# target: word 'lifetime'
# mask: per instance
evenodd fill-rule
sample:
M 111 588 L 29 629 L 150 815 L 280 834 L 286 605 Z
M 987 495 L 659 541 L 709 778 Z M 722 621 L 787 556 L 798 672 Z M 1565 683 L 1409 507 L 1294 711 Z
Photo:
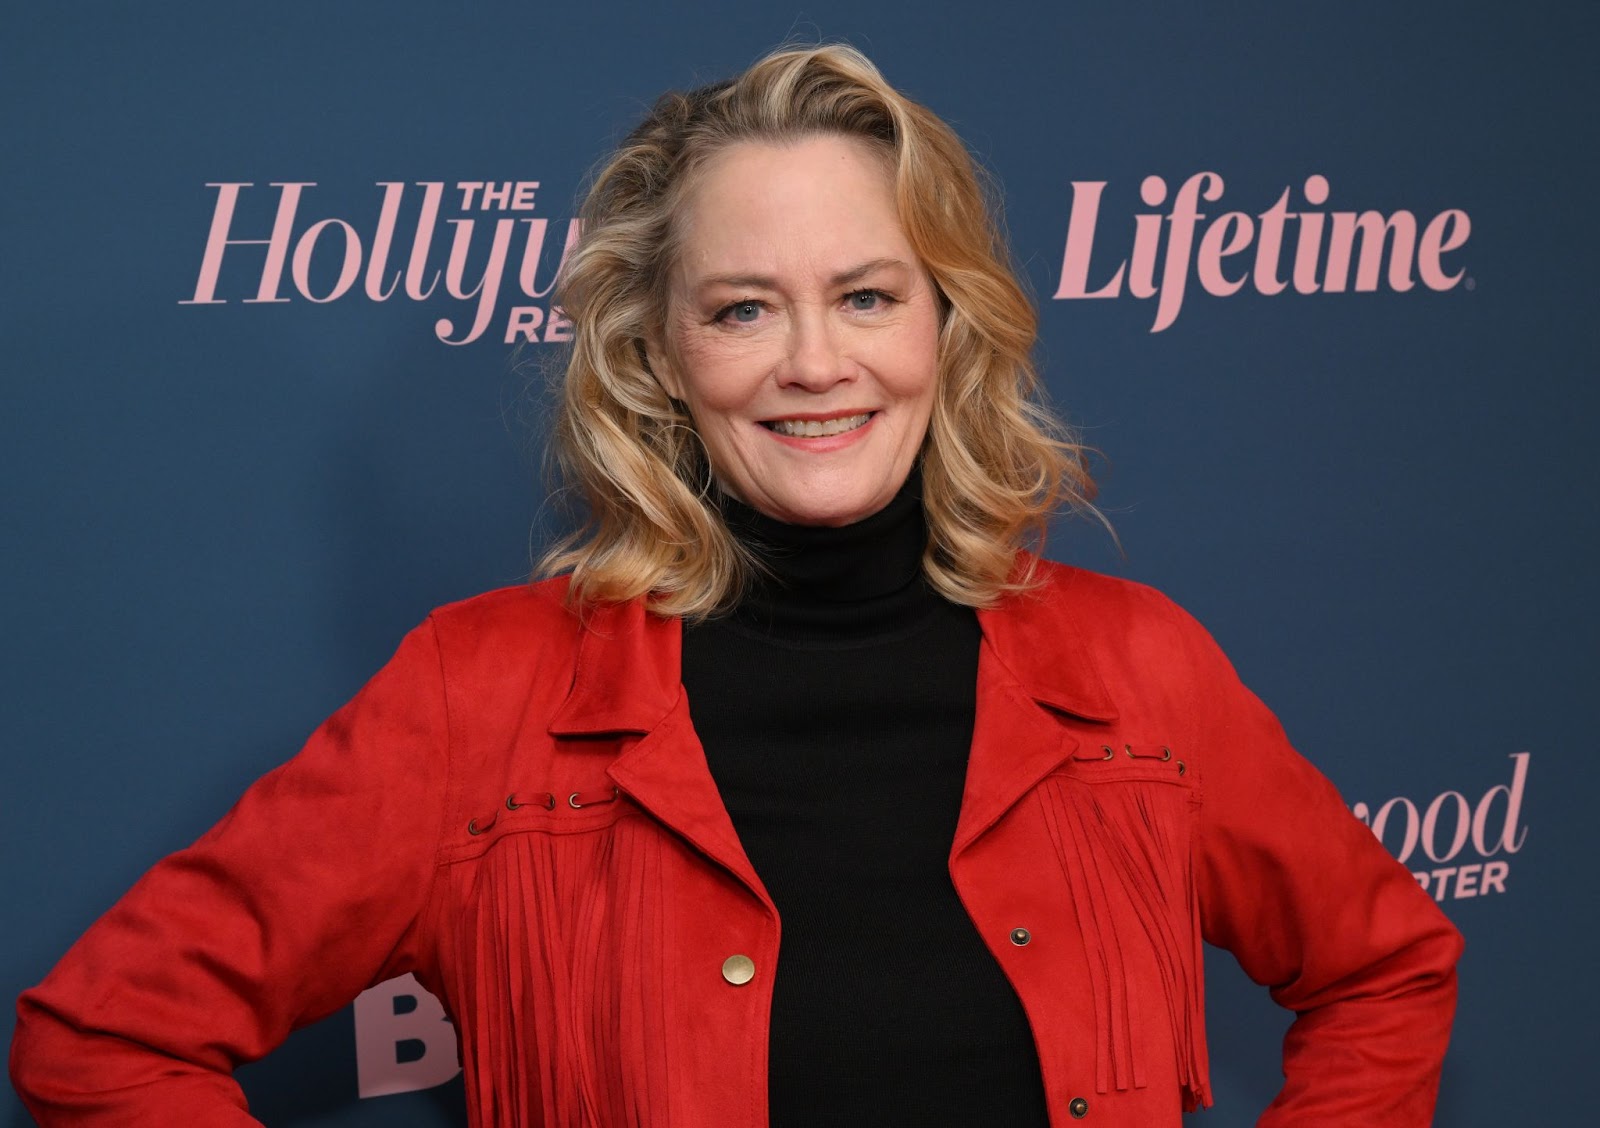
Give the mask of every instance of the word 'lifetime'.
M 1159 298 L 1151 333 L 1171 327 L 1181 310 L 1192 268 L 1202 289 L 1213 296 L 1228 297 L 1249 286 L 1262 295 L 1277 295 L 1291 286 L 1300 294 L 1376 291 L 1382 282 L 1397 293 L 1411 290 L 1417 281 L 1433 291 L 1453 290 L 1465 277 L 1462 269 L 1446 271 L 1443 256 L 1464 246 L 1471 232 L 1470 218 L 1462 209 L 1445 209 L 1422 225 L 1412 211 L 1319 211 L 1329 198 L 1331 186 L 1324 175 L 1307 176 L 1302 189 L 1304 204 L 1291 211 L 1292 190 L 1286 187 L 1274 203 L 1262 212 L 1226 211 L 1207 222 L 1199 204 L 1220 201 L 1225 187 L 1221 174 L 1200 171 L 1184 181 L 1173 196 L 1169 211 L 1135 214 L 1132 250 L 1099 285 L 1091 286 L 1091 262 L 1105 181 L 1075 181 L 1056 299 L 1110 299 L 1126 293 L 1137 299 Z M 1152 174 L 1143 180 L 1139 196 L 1151 209 L 1165 205 L 1169 189 L 1166 180 Z M 1287 278 L 1283 274 L 1284 244 L 1292 234 L 1293 248 Z M 1254 245 L 1253 261 L 1232 265 L 1225 261 L 1244 254 Z M 1157 282 L 1157 259 L 1165 242 L 1165 255 Z

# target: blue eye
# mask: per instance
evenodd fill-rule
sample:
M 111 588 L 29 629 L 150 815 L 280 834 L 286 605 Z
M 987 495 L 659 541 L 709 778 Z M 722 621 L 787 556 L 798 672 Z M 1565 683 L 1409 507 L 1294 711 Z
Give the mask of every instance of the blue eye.
M 746 301 L 733 304 L 725 311 L 726 316 L 737 322 L 748 323 L 757 319 L 761 311 L 760 303 L 753 301 Z
M 883 296 L 876 290 L 859 290 L 848 295 L 848 300 L 852 309 L 859 311 L 868 311 L 878 307 Z

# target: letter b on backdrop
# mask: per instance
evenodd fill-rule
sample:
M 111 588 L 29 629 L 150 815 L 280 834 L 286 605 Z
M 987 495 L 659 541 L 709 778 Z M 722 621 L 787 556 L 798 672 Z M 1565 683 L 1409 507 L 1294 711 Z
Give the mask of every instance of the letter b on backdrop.
M 386 981 L 360 994 L 353 1005 L 359 1094 L 363 1098 L 427 1089 L 453 1079 L 460 1071 L 457 1035 L 438 1001 L 409 974 Z

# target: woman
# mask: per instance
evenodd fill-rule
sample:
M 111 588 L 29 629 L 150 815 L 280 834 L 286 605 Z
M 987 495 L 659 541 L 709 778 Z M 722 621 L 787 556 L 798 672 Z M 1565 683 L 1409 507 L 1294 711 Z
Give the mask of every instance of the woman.
M 262 779 L 210 834 L 149 873 L 20 1004 L 12 1076 L 42 1123 L 252 1123 L 228 1072 L 382 979 L 410 971 L 443 1000 L 459 1029 L 471 1123 L 545 1125 L 1066 1124 L 1177 1125 L 1182 1110 L 1208 1104 L 1200 939 L 1223 945 L 1297 1017 L 1284 1046 L 1286 1085 L 1261 1124 L 1427 1124 L 1454 1003 L 1458 934 L 1285 738 L 1198 625 L 1152 590 L 1045 562 L 1022 550 L 1059 504 L 1086 505 L 1091 488 L 1078 451 L 1032 402 L 1034 313 L 1010 271 L 967 155 L 946 125 L 896 92 L 853 50 L 777 51 L 731 83 L 664 98 L 597 176 L 563 294 L 577 331 L 557 443 L 590 518 L 547 562 L 560 577 L 437 610 L 295 760 Z

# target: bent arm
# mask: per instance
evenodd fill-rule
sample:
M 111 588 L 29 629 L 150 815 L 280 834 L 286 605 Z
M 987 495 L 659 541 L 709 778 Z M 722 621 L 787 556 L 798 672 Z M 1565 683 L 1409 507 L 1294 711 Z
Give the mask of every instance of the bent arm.
M 12 1082 L 40 1124 L 254 1125 L 231 1070 L 264 1055 L 295 1029 L 333 1013 L 373 983 L 412 968 L 418 956 L 418 923 L 433 873 L 447 772 L 447 724 L 438 650 L 430 623 L 410 633 L 391 662 L 315 733 L 299 756 L 256 782 L 223 819 L 194 845 L 159 862 L 75 944 L 41 984 L 21 995 L 10 1060 Z
M 1191 712 L 1206 721 L 1195 739 L 1204 751 L 1197 879 L 1205 939 L 1232 952 L 1245 972 L 1297 1015 L 1284 1042 L 1284 1087 L 1259 1121 L 1260 1128 L 1384 1125 L 1396 1128 L 1430 1125 L 1455 1006 L 1460 935 L 1436 905 L 1345 806 L 1334 786 L 1291 748 L 1277 720 L 1242 684 L 1208 635 L 1190 622 L 1193 661 L 1202 673 Z

